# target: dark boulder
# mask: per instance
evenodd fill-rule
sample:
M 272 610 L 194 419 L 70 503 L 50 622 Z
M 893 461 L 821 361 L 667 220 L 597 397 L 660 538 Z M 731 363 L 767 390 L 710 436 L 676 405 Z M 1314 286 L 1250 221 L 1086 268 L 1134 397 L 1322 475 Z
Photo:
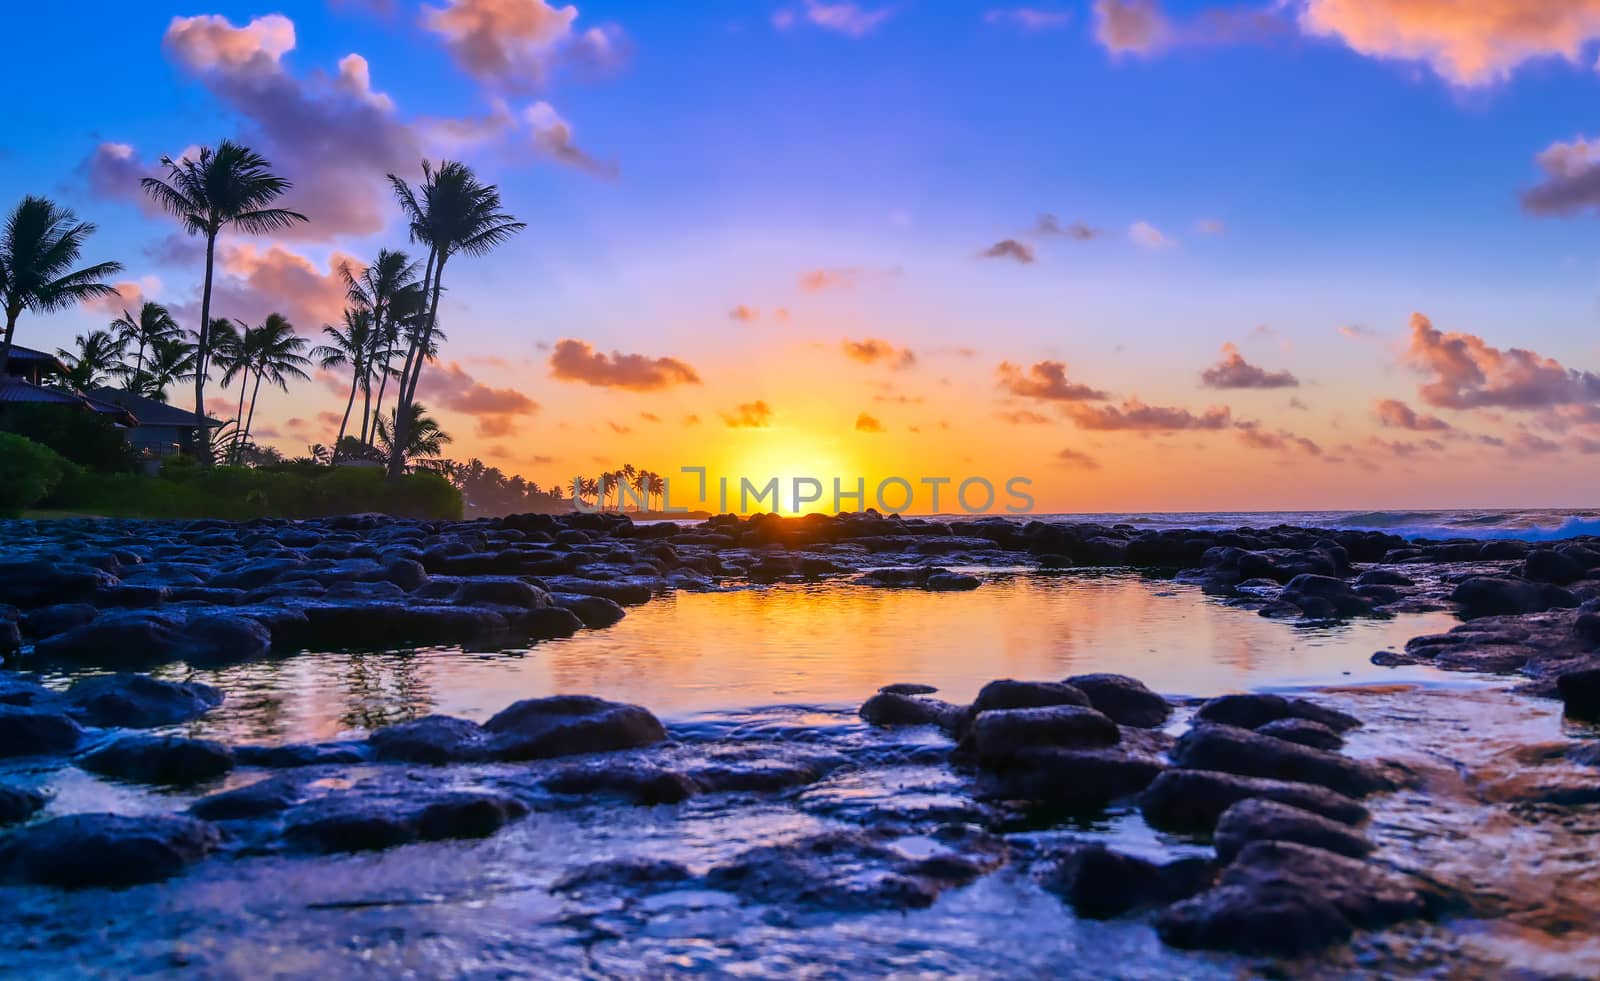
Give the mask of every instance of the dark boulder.
M 1533 613 L 1555 608 L 1569 608 L 1578 606 L 1578 600 L 1568 591 L 1555 585 L 1535 583 L 1523 579 L 1489 576 L 1475 576 L 1462 581 L 1451 594 L 1450 599 L 1460 605 L 1463 615 L 1470 618 L 1496 615 Z
M 460 791 L 441 796 L 427 802 L 417 814 L 415 822 L 418 834 L 424 840 L 468 839 L 488 837 L 510 822 L 526 815 L 530 809 L 522 801 L 503 795 L 479 791 Z
M 1520 572 L 1523 578 L 1533 582 L 1564 586 L 1586 577 L 1589 566 L 1566 553 L 1551 549 L 1536 549 L 1529 552 L 1523 562 Z
M 1255 841 L 1245 846 L 1221 875 L 1221 885 L 1240 885 L 1253 889 L 1280 885 L 1325 897 L 1357 928 L 1372 929 L 1426 916 L 1433 900 L 1407 878 L 1373 864 L 1319 848 L 1285 841 Z
M 203 797 L 190 806 L 189 814 L 208 821 L 250 820 L 284 812 L 301 801 L 304 795 L 300 781 L 279 777 L 269 777 L 246 786 Z
M 573 613 L 587 628 L 600 629 L 614 625 L 626 616 L 626 611 L 620 604 L 612 600 L 599 596 L 572 594 L 555 594 L 552 599 L 557 606 Z
M 1163 942 L 1181 949 L 1223 950 L 1252 955 L 1298 956 L 1350 940 L 1354 928 L 1333 903 L 1319 894 L 1305 892 L 1283 885 L 1257 888 L 1226 884 L 1169 906 L 1155 920 L 1156 931 Z
M 1339 751 L 1345 742 L 1340 734 L 1328 726 L 1308 719 L 1294 718 L 1283 718 L 1268 723 L 1254 730 L 1259 734 L 1326 751 Z
M 85 724 L 100 727 L 148 728 L 184 722 L 204 714 L 222 703 L 224 695 L 220 689 L 196 682 L 168 682 L 140 674 L 121 673 L 88 678 L 75 683 L 62 697 L 61 704 L 74 717 Z
M 1017 709 L 1064 705 L 1091 707 L 1091 701 L 1083 691 L 1069 684 L 1060 682 L 1033 682 L 1002 679 L 989 682 L 980 690 L 971 707 L 974 714 L 992 710 Z
M 248 616 L 216 613 L 198 616 L 189 620 L 182 628 L 181 659 L 193 664 L 210 665 L 232 664 L 262 658 L 272 649 L 273 639 L 269 628 L 259 620 Z
M 131 817 L 111 814 L 73 814 L 17 830 L 0 839 L 0 881 L 74 888 L 101 886 L 124 886 L 165 880 L 209 854 L 218 844 L 218 833 L 209 823 L 182 816 L 154 816 Z
M 912 725 L 934 725 L 947 727 L 953 725 L 962 710 L 958 707 L 941 700 L 887 692 L 880 692 L 867 700 L 859 710 L 859 716 L 869 724 L 883 726 Z
M 1207 832 L 1213 829 L 1224 812 L 1238 801 L 1253 797 L 1275 801 L 1308 810 L 1347 825 L 1358 825 L 1368 817 L 1367 811 L 1359 802 L 1322 786 L 1300 782 L 1251 777 L 1228 773 L 1186 769 L 1168 769 L 1157 776 L 1140 799 L 1141 810 L 1149 824 L 1161 830 Z
M 1040 883 L 1045 889 L 1062 897 L 1079 916 L 1091 919 L 1107 919 L 1123 915 L 1138 908 L 1170 903 L 1189 897 L 1211 886 L 1216 878 L 1216 863 L 1200 858 L 1180 859 L 1163 865 L 1115 851 L 1097 843 L 1074 847 L 1063 856 L 1058 856 Z
M 994 765 L 1029 747 L 1056 747 L 1072 749 L 1086 749 L 1112 746 L 1121 741 L 1121 735 L 1115 723 L 1094 709 L 1073 705 L 1058 704 L 1044 707 L 1005 709 L 980 712 L 973 721 L 966 741 L 986 765 Z
M 1299 698 L 1288 698 L 1274 694 L 1252 693 L 1223 695 L 1206 701 L 1196 713 L 1196 720 L 1254 729 L 1276 720 L 1287 718 L 1299 718 L 1317 722 L 1341 733 L 1360 725 L 1359 720 L 1345 713 Z
M 1278 601 L 1293 604 L 1310 617 L 1357 616 L 1371 612 L 1373 604 L 1370 600 L 1356 593 L 1350 584 L 1334 576 L 1303 573 L 1293 577 L 1278 596 Z
M 1574 718 L 1587 719 L 1600 719 L 1600 664 L 1565 672 L 1556 678 L 1557 692 L 1564 703 L 1566 713 Z
M 1356 577 L 1356 584 L 1361 586 L 1378 585 L 1397 587 L 1409 587 L 1415 585 L 1414 580 L 1404 574 L 1388 569 L 1368 569 Z
M 1120 725 L 1144 728 L 1156 728 L 1165 724 L 1171 713 L 1171 706 L 1158 694 L 1152 691 L 1137 679 L 1125 675 L 1105 673 L 1072 676 L 1066 679 L 1066 684 L 1082 692 L 1088 699 L 1090 705 Z
M 45 806 L 47 799 L 42 793 L 29 788 L 0 784 L 0 825 L 16 824 L 26 820 Z
M 635 804 L 648 805 L 678 803 L 699 793 L 701 788 L 688 775 L 647 764 L 622 764 L 599 762 L 562 768 L 543 781 L 545 788 L 557 794 L 587 797 L 599 796 L 616 797 Z
M 992 799 L 1034 802 L 1077 810 L 1100 810 L 1114 801 L 1132 796 L 1144 790 L 1165 768 L 1155 759 L 1114 749 L 1068 749 L 1041 747 L 1024 749 L 1006 759 L 1002 767 L 984 772 L 980 777 L 978 787 L 980 796 Z
M 492 753 L 498 759 L 521 760 L 637 748 L 654 744 L 667 738 L 664 728 L 656 717 L 640 706 L 611 702 L 590 696 L 565 695 L 519 701 L 492 717 L 482 728 L 494 735 Z
M 21 620 L 22 631 L 29 637 L 35 640 L 51 637 L 88 623 L 95 619 L 99 612 L 95 606 L 87 603 L 59 603 L 54 605 L 38 608 L 27 613 Z
M 38 642 L 34 653 L 42 659 L 68 661 L 81 664 L 134 665 L 161 663 L 178 659 L 182 641 L 180 633 L 181 622 L 173 616 L 147 611 L 115 611 L 103 613 L 89 622 Z
M 1279 780 L 1294 780 L 1323 785 L 1350 797 L 1360 797 L 1381 790 L 1393 789 L 1393 785 L 1372 767 L 1342 756 L 1232 726 L 1203 724 L 1192 729 L 1178 740 L 1173 751 L 1173 760 L 1179 767 Z
M 1230 862 L 1245 847 L 1253 841 L 1285 841 L 1322 849 L 1353 858 L 1363 858 L 1373 850 L 1372 843 L 1345 825 L 1308 810 L 1265 799 L 1246 799 L 1233 804 L 1221 816 L 1213 833 L 1218 857 L 1224 862 Z
M 373 755 L 370 746 L 362 743 L 334 742 L 274 745 L 244 745 L 233 748 L 238 765 L 278 769 L 333 764 L 350 764 L 370 761 Z
M 299 806 L 289 813 L 284 829 L 284 840 L 291 849 L 324 854 L 385 849 L 417 840 L 420 834 L 416 821 L 416 812 L 395 801 L 371 798 L 349 798 L 336 796 L 323 798 Z
M 377 760 L 430 764 L 434 765 L 481 760 L 487 756 L 490 738 L 481 726 L 469 720 L 440 715 L 431 715 L 422 718 L 377 730 L 370 735 L 368 741 Z
M 50 559 L 28 559 L 17 561 L 0 561 L 0 602 L 25 609 L 67 602 L 82 602 L 92 599 L 95 593 L 118 582 L 115 576 L 93 566 Z
M 84 730 L 70 716 L 45 709 L 0 703 L 0 758 L 70 753 L 78 747 L 85 735 Z
M 218 777 L 232 769 L 234 764 L 233 753 L 224 745 L 214 741 L 171 736 L 140 735 L 128 735 L 81 758 L 78 762 L 83 769 L 109 777 L 149 784 L 183 786 L 199 783 Z
M 894 683 L 880 687 L 879 692 L 885 694 L 904 695 L 909 696 L 928 695 L 936 693 L 939 689 L 935 686 L 919 683 Z

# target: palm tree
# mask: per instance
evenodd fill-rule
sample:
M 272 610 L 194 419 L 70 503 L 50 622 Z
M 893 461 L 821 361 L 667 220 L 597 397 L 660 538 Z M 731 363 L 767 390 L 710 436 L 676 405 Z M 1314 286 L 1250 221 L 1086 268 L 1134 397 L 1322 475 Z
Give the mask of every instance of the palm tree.
M 244 443 L 248 443 L 261 384 L 264 379 L 287 393 L 289 378 L 308 379 L 308 375 L 304 369 L 311 361 L 301 353 L 308 342 L 295 334 L 293 325 L 280 314 L 274 313 L 269 315 L 261 325 L 248 331 L 243 349 L 247 364 L 246 372 L 254 372 L 255 379 L 242 437 Z
M 205 236 L 206 252 L 199 329 L 196 336 L 195 413 L 202 419 L 198 443 L 203 449 L 201 464 L 210 464 L 209 442 L 205 432 L 204 394 L 212 350 L 209 332 L 216 237 L 227 226 L 252 234 L 264 234 L 284 229 L 309 219 L 296 211 L 268 206 L 292 186 L 291 182 L 270 172 L 270 163 L 248 148 L 225 139 L 215 148 L 201 148 L 197 155 L 176 160 L 164 156 L 161 162 L 168 172 L 167 179 L 144 177 L 140 185 L 159 206 L 182 221 L 189 234 Z
M 599 482 L 595 478 L 587 477 L 579 477 L 575 483 L 575 492 L 582 497 L 592 497 L 598 505 L 601 489 Z
M 13 343 L 17 319 L 24 310 L 36 313 L 47 313 L 70 307 L 85 299 L 116 295 L 116 287 L 101 281 L 122 271 L 121 263 L 105 262 L 74 270 L 85 241 L 96 229 L 95 224 L 79 221 L 74 213 L 44 198 L 28 195 L 11 211 L 0 234 L 0 303 L 5 315 L 4 337 L 0 339 L 0 377 L 4 376 Z
M 527 226 L 500 210 L 502 206 L 498 187 L 482 184 L 468 166 L 454 161 L 442 161 L 436 172 L 425 159 L 422 164 L 424 180 L 417 192 L 394 174 L 387 175 L 408 219 L 410 240 L 427 244 L 430 250 L 423 281 L 427 297 L 427 310 L 420 334 L 412 343 L 400 377 L 398 399 L 394 419 L 399 430 L 389 466 L 391 476 L 397 476 L 403 467 L 401 451 L 409 441 L 405 428 L 414 416 L 411 407 L 435 327 L 444 268 L 451 257 L 458 253 L 477 256 L 486 254 Z
M 442 431 L 435 420 L 426 414 L 423 404 L 412 402 L 406 406 L 410 413 L 410 420 L 397 420 L 395 414 L 400 410 L 397 406 L 388 419 L 380 419 L 376 426 L 378 447 L 392 460 L 397 458 L 404 462 L 439 456 L 444 443 L 452 442 L 451 437 Z M 405 433 L 406 443 L 400 444 L 396 442 L 397 433 Z
M 344 438 L 358 387 L 367 376 L 368 364 L 375 340 L 372 315 L 369 310 L 352 307 L 344 311 L 345 330 L 341 331 L 332 325 L 324 325 L 322 330 L 331 343 L 314 347 L 310 353 L 317 360 L 320 367 L 326 370 L 348 365 L 352 368 L 351 385 L 347 403 L 334 444 L 337 449 Z M 363 430 L 366 424 L 364 412 Z
M 213 361 L 223 371 L 218 381 L 223 388 L 227 388 L 237 377 L 240 381 L 239 398 L 234 418 L 235 428 L 235 442 L 230 447 L 230 455 L 236 459 L 243 438 L 244 400 L 248 389 L 249 363 L 246 346 L 250 341 L 251 329 L 241 321 L 219 318 L 213 320 L 209 333 L 211 340 Z
M 166 389 L 171 385 L 192 379 L 196 363 L 196 346 L 182 336 L 152 338 L 150 354 L 144 373 L 129 383 L 129 390 L 140 396 L 164 403 L 168 400 Z
M 644 501 L 642 507 L 648 511 L 648 499 L 649 475 L 647 471 L 636 469 L 631 478 L 630 482 L 636 493 L 635 502 L 636 511 L 641 509 L 640 501 Z
M 371 265 L 358 276 L 351 273 L 347 264 L 340 271 L 346 283 L 348 297 L 353 304 L 372 313 L 374 354 L 366 359 L 368 403 L 364 409 L 363 439 L 367 428 L 365 417 L 369 413 L 375 418 L 380 415 L 396 347 L 400 337 L 399 326 L 405 318 L 414 317 L 423 306 L 422 287 L 416 280 L 419 264 L 402 251 L 381 249 Z M 376 407 L 371 404 L 370 375 L 375 370 L 381 373 Z
M 665 506 L 664 496 L 665 490 L 665 480 L 660 474 L 652 471 L 648 473 L 648 496 L 652 497 L 661 501 L 662 507 Z
M 89 334 L 75 336 L 76 352 L 58 349 L 57 354 L 69 367 L 65 378 L 66 386 L 81 394 L 102 386 L 115 374 L 122 369 L 123 342 L 106 330 L 93 330 Z
M 122 316 L 112 321 L 110 326 L 122 340 L 123 344 L 137 343 L 136 359 L 132 368 L 124 372 L 125 379 L 130 388 L 137 387 L 137 380 L 143 372 L 145 352 L 155 337 L 171 337 L 180 334 L 181 330 L 166 307 L 152 301 L 145 301 L 136 316 L 124 308 Z

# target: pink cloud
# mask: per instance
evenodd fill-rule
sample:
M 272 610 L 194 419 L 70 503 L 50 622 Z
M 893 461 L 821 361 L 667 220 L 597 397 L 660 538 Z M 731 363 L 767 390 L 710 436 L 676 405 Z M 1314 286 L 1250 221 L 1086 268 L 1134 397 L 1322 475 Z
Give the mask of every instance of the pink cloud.
M 875 338 L 867 338 L 859 341 L 847 339 L 841 342 L 841 348 L 847 357 L 864 364 L 885 364 L 892 368 L 901 369 L 912 367 L 916 361 L 915 353 L 908 348 L 899 348 L 884 340 Z
M 1212 407 L 1199 414 L 1183 408 L 1148 405 L 1136 398 L 1131 398 L 1119 406 L 1092 406 L 1081 404 L 1069 404 L 1066 409 L 1079 428 L 1088 430 L 1111 431 L 1170 432 L 1184 430 L 1221 430 L 1232 426 L 1231 410 L 1226 407 Z
M 1415 312 L 1410 320 L 1411 338 L 1405 359 L 1420 373 L 1431 378 L 1419 390 L 1424 402 L 1434 407 L 1455 409 L 1500 408 L 1525 411 L 1600 401 L 1600 375 L 1566 368 L 1555 360 L 1522 348 L 1499 349 L 1489 345 L 1481 338 L 1471 334 L 1441 332 L 1423 315 Z
M 1224 344 L 1222 361 L 1201 373 L 1202 383 L 1207 387 L 1218 389 L 1273 389 L 1299 386 L 1299 380 L 1289 371 L 1270 371 L 1249 363 L 1243 358 L 1234 344 Z
M 1111 396 L 1107 393 L 1083 384 L 1071 382 L 1067 377 L 1067 367 L 1063 362 L 1046 360 L 1035 363 L 1025 370 L 1009 362 L 1002 362 L 998 368 L 999 384 L 1002 389 L 1021 397 L 1051 401 L 1069 402 L 1105 400 Z
M 566 381 L 578 382 L 598 387 L 616 388 L 640 392 L 668 388 L 684 384 L 700 384 L 700 378 L 690 365 L 673 357 L 652 357 L 615 351 L 609 355 L 595 350 L 588 342 L 571 338 L 561 340 L 555 345 L 549 361 L 553 377 Z

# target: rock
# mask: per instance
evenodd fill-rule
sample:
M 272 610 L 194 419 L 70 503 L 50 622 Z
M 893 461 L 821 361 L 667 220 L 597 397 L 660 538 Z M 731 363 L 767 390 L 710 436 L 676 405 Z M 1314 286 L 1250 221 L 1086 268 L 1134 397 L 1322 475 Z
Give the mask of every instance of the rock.
M 607 701 L 590 696 L 565 695 L 519 701 L 491 718 L 482 728 L 494 734 L 492 753 L 498 759 L 521 760 L 637 748 L 655 744 L 667 738 L 664 727 L 650 712 L 639 706 Z
M 1528 552 L 1520 570 L 1522 577 L 1532 582 L 1547 583 L 1564 586 L 1586 577 L 1588 566 L 1559 551 L 1541 548 Z
M 610 599 L 598 596 L 571 594 L 555 594 L 552 598 L 556 605 L 571 612 L 589 629 L 602 629 L 615 624 L 626 616 L 626 611 L 620 604 Z
M 1221 884 L 1256 888 L 1284 886 L 1327 898 L 1356 928 L 1371 929 L 1425 916 L 1429 912 L 1430 899 L 1406 878 L 1364 861 L 1339 855 L 1324 849 L 1283 841 L 1255 841 L 1245 846 L 1221 875 Z
M 694 780 L 684 774 L 645 764 L 594 763 L 569 767 L 559 770 L 544 781 L 545 788 L 557 794 L 589 796 L 601 795 L 621 798 L 635 804 L 646 805 L 677 803 L 697 794 L 701 790 Z
M 880 692 L 867 700 L 859 710 L 860 717 L 870 724 L 879 726 L 924 725 L 952 726 L 962 710 L 958 707 L 944 701 L 888 692 Z
M 482 760 L 488 756 L 490 737 L 481 726 L 469 720 L 440 715 L 431 715 L 413 721 L 383 728 L 372 733 L 368 740 L 377 760 L 396 761 L 440 765 L 448 763 Z
M 1278 596 L 1278 601 L 1295 604 L 1308 616 L 1316 617 L 1337 616 L 1357 616 L 1371 612 L 1373 603 L 1355 592 L 1349 583 L 1333 576 L 1303 573 L 1293 577 Z
M 1115 722 L 1093 709 L 1075 705 L 1059 704 L 1042 707 L 991 710 L 980 712 L 971 725 L 969 737 L 972 748 L 986 765 L 994 765 L 1029 747 L 1056 747 L 1072 749 L 1098 748 L 1116 745 L 1122 739 Z
M 1350 940 L 1354 928 L 1331 901 L 1316 893 L 1309 893 L 1286 886 L 1253 888 L 1231 885 L 1212 889 L 1163 909 L 1154 922 L 1161 941 L 1182 949 L 1224 950 L 1250 955 L 1297 956 Z
M 88 623 L 95 619 L 99 612 L 95 606 L 87 603 L 60 603 L 30 611 L 21 621 L 22 630 L 28 636 L 36 640 L 51 637 Z
M 936 686 L 918 683 L 895 683 L 883 686 L 879 689 L 879 693 L 886 694 L 912 696 L 934 694 L 939 690 Z
M 488 837 L 510 822 L 526 815 L 530 809 L 523 802 L 507 796 L 477 791 L 466 791 L 447 794 L 428 802 L 417 815 L 416 825 L 419 836 L 424 840 L 466 839 Z
M 1059 858 L 1041 883 L 1045 889 L 1062 897 L 1079 916 L 1091 919 L 1107 919 L 1119 916 L 1141 907 L 1170 903 L 1193 895 L 1211 886 L 1216 876 L 1216 864 L 1206 859 L 1182 859 L 1161 865 L 1115 851 L 1097 843 L 1075 847 Z
M 1180 767 L 1280 780 L 1294 780 L 1323 785 L 1350 797 L 1361 797 L 1374 792 L 1394 788 L 1390 782 L 1371 767 L 1342 756 L 1227 725 L 1204 724 L 1192 729 L 1178 740 L 1172 754 L 1174 762 Z
M 54 702 L 56 693 L 40 684 L 6 672 L 0 672 L 0 705 L 6 705 L 43 707 L 44 702 Z
M 1069 684 L 1058 682 L 1031 682 L 1003 679 L 990 682 L 981 689 L 971 707 L 974 714 L 992 710 L 1029 708 L 1062 705 L 1091 707 L 1091 701 L 1084 692 Z
M 40 641 L 35 646 L 35 654 L 42 659 L 66 661 L 83 664 L 134 665 L 160 663 L 177 659 L 180 646 L 179 621 L 171 616 L 147 611 L 114 611 L 101 614 L 92 621 Z
M 622 859 L 591 864 L 565 874 L 551 886 L 551 892 L 562 893 L 581 892 L 598 888 L 633 890 L 643 886 L 658 886 L 673 887 L 691 880 L 694 876 L 687 867 L 679 863 L 663 860 L 637 859 Z
M 81 602 L 91 599 L 99 589 L 115 585 L 118 581 L 115 576 L 92 566 L 54 560 L 27 559 L 19 561 L 0 561 L 0 602 L 25 609 L 66 602 Z
M 718 764 L 696 768 L 686 775 L 705 792 L 773 792 L 812 783 L 820 779 L 822 772 L 818 766 L 808 764 L 777 761 L 757 761 L 744 764 Z
M 1357 801 L 1322 786 L 1301 782 L 1256 778 L 1227 773 L 1188 769 L 1168 769 L 1157 776 L 1140 799 L 1140 806 L 1147 822 L 1160 830 L 1210 832 L 1224 812 L 1238 801 L 1253 797 L 1275 801 L 1308 810 L 1347 825 L 1358 825 L 1368 817 L 1366 809 Z
M 168 682 L 140 674 L 121 673 L 88 678 L 74 683 L 62 698 L 62 704 L 70 714 L 85 724 L 100 727 L 148 728 L 184 722 L 204 714 L 222 703 L 225 695 L 218 688 L 195 682 Z
M 84 730 L 67 715 L 44 709 L 6 704 L 0 704 L 0 758 L 70 753 L 78 747 L 85 735 Z
M 1586 612 L 1580 614 L 1574 621 L 1572 627 L 1572 637 L 1584 650 L 1593 650 L 1600 647 L 1600 613 L 1592 612 Z
M 1359 720 L 1347 714 L 1318 705 L 1305 699 L 1289 698 L 1273 694 L 1252 693 L 1223 695 L 1209 700 L 1196 712 L 1196 720 L 1254 729 L 1273 721 L 1285 718 L 1301 718 L 1320 723 L 1340 732 L 1360 726 Z
M 208 821 L 249 820 L 283 812 L 300 802 L 304 797 L 300 781 L 275 776 L 242 787 L 203 797 L 190 806 L 189 814 Z
M 1565 706 L 1566 714 L 1578 719 L 1600 719 L 1600 665 L 1564 672 L 1556 677 L 1556 689 Z M 4 746 L 4 740 L 0 738 L 0 747 Z
M 369 761 L 372 757 L 371 747 L 359 743 L 336 742 L 319 744 L 289 744 L 273 746 L 244 745 L 233 748 L 238 765 L 268 768 L 294 768 L 319 765 L 360 763 Z
M 1326 751 L 1338 751 L 1343 747 L 1344 741 L 1340 734 L 1324 724 L 1301 718 L 1283 718 L 1268 723 L 1254 730 L 1259 734 Z
M 272 649 L 272 635 L 268 627 L 258 620 L 251 617 L 227 614 L 208 614 L 191 618 L 182 628 L 181 658 L 191 664 L 206 665 L 221 665 L 238 663 L 264 657 Z
M 420 834 L 414 813 L 392 801 L 335 796 L 319 799 L 295 808 L 289 815 L 284 830 L 285 841 L 292 849 L 324 854 L 385 849 L 417 840 Z
M 1119 674 L 1100 673 L 1074 676 L 1066 679 L 1065 683 L 1081 692 L 1088 698 L 1090 705 L 1120 725 L 1144 728 L 1156 728 L 1165 724 L 1171 713 L 1171 706 L 1158 694 L 1152 691 L 1137 679 Z
M 537 641 L 571 637 L 586 625 L 572 610 L 553 606 L 524 611 L 513 618 L 511 624 L 517 634 L 527 639 Z
M 105 776 L 149 784 L 183 786 L 210 780 L 231 770 L 234 764 L 233 753 L 224 745 L 214 741 L 171 736 L 131 735 L 122 737 L 109 745 L 88 754 L 77 762 L 82 768 Z
M 1379 585 L 1401 587 L 1415 586 L 1415 582 L 1409 577 L 1392 570 L 1379 568 L 1367 570 L 1359 575 L 1356 579 L 1357 585 Z
M 1570 608 L 1578 605 L 1577 599 L 1568 591 L 1554 585 L 1533 583 L 1526 580 L 1489 576 L 1475 576 L 1462 581 L 1451 594 L 1450 599 L 1461 606 L 1463 615 L 1469 618 L 1507 614 L 1523 614 L 1539 612 L 1553 608 Z
M 981 579 L 975 575 L 946 572 L 936 572 L 925 579 L 924 588 L 931 591 L 965 591 L 977 589 L 981 584 Z
M 73 814 L 17 830 L 0 839 L 0 881 L 72 888 L 99 886 L 125 886 L 165 880 L 209 854 L 218 844 L 218 834 L 210 824 L 187 817 L 156 815 L 133 817 L 110 814 Z
M 1263 840 L 1286 841 L 1322 849 L 1353 858 L 1363 858 L 1373 850 L 1372 844 L 1347 826 L 1310 811 L 1274 801 L 1251 798 L 1231 805 L 1220 817 L 1213 835 L 1218 856 L 1224 863 L 1229 862 L 1250 842 Z
M 43 794 L 33 789 L 0 784 L 0 825 L 16 824 L 26 820 L 38 811 L 43 808 L 47 800 Z
M 992 799 L 1034 802 L 1082 810 L 1100 810 L 1116 800 L 1132 796 L 1144 790 L 1164 769 L 1161 763 L 1151 758 L 1113 749 L 1064 749 L 1053 747 L 1036 747 L 1022 750 L 1007 759 L 1002 768 L 983 772 L 979 782 L 979 795 Z

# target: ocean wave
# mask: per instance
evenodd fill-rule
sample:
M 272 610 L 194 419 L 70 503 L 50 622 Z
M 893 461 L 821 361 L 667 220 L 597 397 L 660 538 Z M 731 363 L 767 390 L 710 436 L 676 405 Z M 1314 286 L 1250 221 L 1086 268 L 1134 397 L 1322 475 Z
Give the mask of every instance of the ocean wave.
M 1381 531 L 1411 540 L 1423 539 L 1438 540 L 1448 539 L 1549 541 L 1584 536 L 1600 536 L 1600 512 L 1552 509 L 1495 510 L 1462 510 L 1324 511 L 1070 514 L 1036 516 L 1045 520 L 1095 522 L 1105 524 L 1123 524 L 1152 529 L 1190 528 L 1201 529 L 1265 528 L 1280 525 L 1346 530 Z

